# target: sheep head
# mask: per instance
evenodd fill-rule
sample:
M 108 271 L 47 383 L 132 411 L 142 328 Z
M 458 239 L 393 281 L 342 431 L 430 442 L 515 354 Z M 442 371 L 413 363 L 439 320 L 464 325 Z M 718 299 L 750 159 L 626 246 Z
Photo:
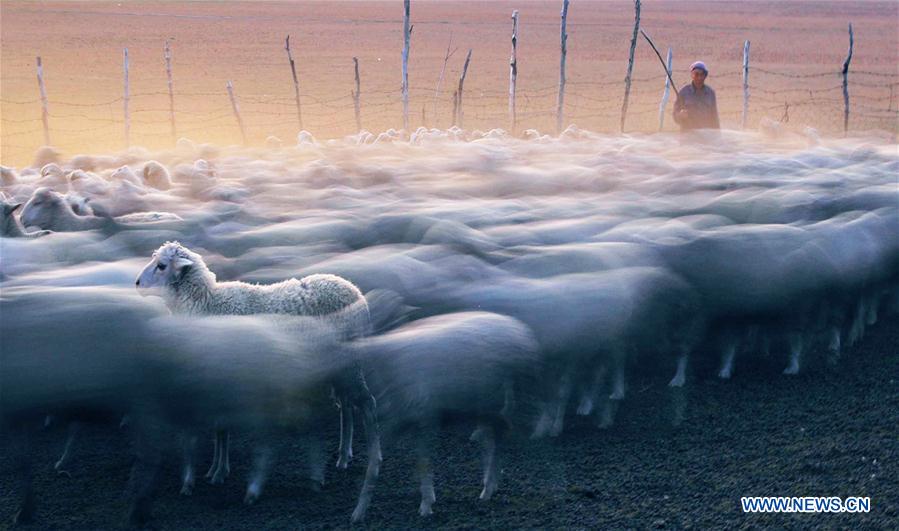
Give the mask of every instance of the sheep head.
M 140 273 L 136 281 L 136 287 L 142 295 L 160 294 L 164 296 L 175 291 L 191 272 L 206 272 L 207 269 L 200 255 L 191 251 L 177 242 L 167 242 L 153 253 L 151 260 Z
M 70 215 L 74 215 L 71 208 L 62 195 L 46 187 L 42 187 L 35 190 L 22 210 L 21 217 L 21 222 L 25 227 L 32 226 L 43 228 L 53 228 L 56 218 L 66 210 Z

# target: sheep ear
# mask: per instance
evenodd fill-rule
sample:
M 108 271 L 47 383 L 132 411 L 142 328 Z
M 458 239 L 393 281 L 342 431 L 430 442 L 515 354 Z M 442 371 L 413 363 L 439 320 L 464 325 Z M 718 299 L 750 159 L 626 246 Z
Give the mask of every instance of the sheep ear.
M 172 264 L 176 271 L 181 271 L 186 269 L 184 268 L 188 268 L 194 264 L 194 262 L 187 258 L 179 257 L 174 260 Z
M 7 206 L 8 212 L 10 214 L 14 212 L 22 206 L 22 203 L 15 203 Z

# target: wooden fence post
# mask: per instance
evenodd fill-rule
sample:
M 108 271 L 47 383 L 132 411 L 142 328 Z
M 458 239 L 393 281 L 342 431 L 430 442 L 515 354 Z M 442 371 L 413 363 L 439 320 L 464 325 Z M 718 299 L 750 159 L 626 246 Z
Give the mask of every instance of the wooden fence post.
M 461 128 L 463 128 L 463 107 L 462 103 L 463 87 L 470 61 L 472 52 L 472 49 L 469 49 L 458 84 L 457 95 L 457 125 Z
M 360 97 L 361 85 L 359 69 L 359 62 L 357 57 L 353 57 L 355 77 L 355 91 L 352 92 L 354 103 L 354 110 L 357 132 L 361 130 L 361 118 Z
M 42 107 L 42 118 L 44 138 L 44 145 L 50 145 L 49 124 L 48 101 L 43 78 L 43 73 L 42 60 L 40 56 L 36 57 L 37 69 L 37 77 Z
M 635 20 L 630 47 L 628 65 L 625 80 L 625 90 L 621 113 L 620 130 L 623 134 L 624 129 L 629 100 L 629 95 L 632 82 L 632 75 L 635 51 L 636 47 L 639 28 L 641 5 L 640 0 L 635 0 Z
M 749 65 L 750 41 L 748 40 L 744 41 L 743 57 L 743 70 L 742 74 L 743 80 L 743 104 L 741 124 L 741 128 L 745 129 L 747 124 L 748 118 L 749 92 Z
M 848 54 L 845 60 L 842 68 L 843 84 L 842 84 L 844 100 L 844 136 L 848 131 L 850 105 L 848 87 L 848 75 L 849 67 L 853 52 L 854 39 L 852 27 L 850 22 L 848 27 L 849 35 L 849 45 Z
M 404 13 L 403 24 L 404 44 L 402 54 L 402 92 L 403 114 L 403 127 L 407 132 L 409 129 L 409 96 L 408 73 L 408 63 L 410 48 L 410 38 L 411 34 L 410 21 L 410 0 L 404 0 Z
M 170 107 L 170 118 L 171 134 L 173 142 L 177 142 L 173 89 L 172 56 L 169 40 L 166 39 L 164 47 L 164 57 L 166 66 L 167 82 Z
M 458 91 L 456 90 L 453 94 L 453 102 L 452 121 L 452 125 L 455 126 L 457 125 L 458 112 L 459 102 Z
M 659 131 L 661 132 L 663 128 L 666 108 L 669 100 L 671 87 L 669 75 L 672 73 L 672 50 L 669 46 L 667 54 L 667 64 L 666 66 L 668 73 L 665 79 L 665 85 L 662 98 L 660 103 L 659 114 Z
M 512 33 L 512 49 L 510 61 L 510 78 L 509 101 L 510 125 L 510 133 L 514 135 L 517 127 L 516 104 L 516 85 L 518 68 L 517 65 L 517 48 L 519 25 L 519 10 L 513 10 L 512 15 L 513 26 Z
M 240 112 L 238 103 L 234 94 L 232 81 L 228 80 L 226 85 L 233 111 L 237 120 L 241 134 L 244 147 L 247 145 L 247 139 L 244 124 Z
M 125 146 L 130 148 L 130 125 L 129 104 L 130 98 L 129 75 L 129 62 L 128 49 L 125 47 L 124 52 L 123 68 L 124 66 L 124 95 L 123 99 L 124 105 L 124 128 Z
M 565 74 L 565 70 L 567 50 L 567 17 L 569 4 L 569 0 L 563 0 L 563 5 L 561 13 L 560 34 L 560 73 L 557 106 L 557 133 L 561 133 L 563 121 L 564 93 L 566 79 Z
M 300 130 L 303 130 L 303 126 L 298 79 L 295 68 L 295 64 L 290 47 L 289 40 L 290 36 L 287 34 L 285 48 L 287 52 L 293 80 L 295 92 L 295 98 L 297 110 L 297 117 Z

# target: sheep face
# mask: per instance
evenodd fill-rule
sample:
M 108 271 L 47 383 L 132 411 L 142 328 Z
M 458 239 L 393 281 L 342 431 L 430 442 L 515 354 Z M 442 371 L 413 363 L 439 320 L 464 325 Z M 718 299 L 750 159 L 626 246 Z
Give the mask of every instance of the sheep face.
M 62 195 L 48 188 L 37 188 L 22 210 L 21 219 L 22 223 L 25 227 L 32 226 L 36 226 L 42 228 L 52 228 L 57 217 L 61 214 L 63 210 L 68 210 L 71 214 L 71 208 L 65 200 Z
M 142 295 L 164 294 L 166 290 L 173 290 L 180 283 L 191 268 L 202 267 L 202 260 L 199 256 L 176 242 L 168 242 L 153 253 L 151 260 L 140 273 L 136 281 L 136 287 Z

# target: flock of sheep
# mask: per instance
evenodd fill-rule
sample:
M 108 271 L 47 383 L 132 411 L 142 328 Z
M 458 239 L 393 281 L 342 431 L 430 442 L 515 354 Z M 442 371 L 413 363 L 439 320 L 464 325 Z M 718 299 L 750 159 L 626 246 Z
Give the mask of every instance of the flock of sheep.
M 337 446 L 336 467 L 348 468 L 359 416 L 368 460 L 352 520 L 362 520 L 373 498 L 382 460 L 396 434 L 417 433 L 421 516 L 430 515 L 436 498 L 431 467 L 433 436 L 448 418 L 470 423 L 484 451 L 482 500 L 498 489 L 497 457 L 511 429 L 536 437 L 559 436 L 570 413 L 593 417 L 600 428 L 610 428 L 636 374 L 679 389 L 714 364 L 713 378 L 731 379 L 749 357 L 764 359 L 788 376 L 819 364 L 838 369 L 841 350 L 862 338 L 881 312 L 899 310 L 899 161 L 894 146 L 878 147 L 856 141 L 795 145 L 728 131 L 717 137 L 606 137 L 571 128 L 556 139 L 530 132 L 524 141 L 502 133 L 420 130 L 407 138 L 390 132 L 319 143 L 303 132 L 296 146 L 233 150 L 181 141 L 174 150 L 150 154 L 137 148 L 115 156 L 79 156 L 66 160 L 49 147 L 41 150 L 31 168 L 2 168 L 0 423 L 16 456 L 20 522 L 35 515 L 30 438 L 49 421 L 67 426 L 68 438 L 55 469 L 64 473 L 78 457 L 73 445 L 85 421 L 127 426 L 137 455 L 130 485 L 133 521 L 148 519 L 161 462 L 178 450 L 183 495 L 192 493 L 201 457 L 213 454 L 206 478 L 217 484 L 229 477 L 231 432 L 247 435 L 256 447 L 244 501 L 258 501 L 277 457 L 271 440 L 282 430 L 304 439 L 312 485 L 322 487 L 329 448 Z M 322 440 L 323 425 L 340 424 L 339 441 Z

